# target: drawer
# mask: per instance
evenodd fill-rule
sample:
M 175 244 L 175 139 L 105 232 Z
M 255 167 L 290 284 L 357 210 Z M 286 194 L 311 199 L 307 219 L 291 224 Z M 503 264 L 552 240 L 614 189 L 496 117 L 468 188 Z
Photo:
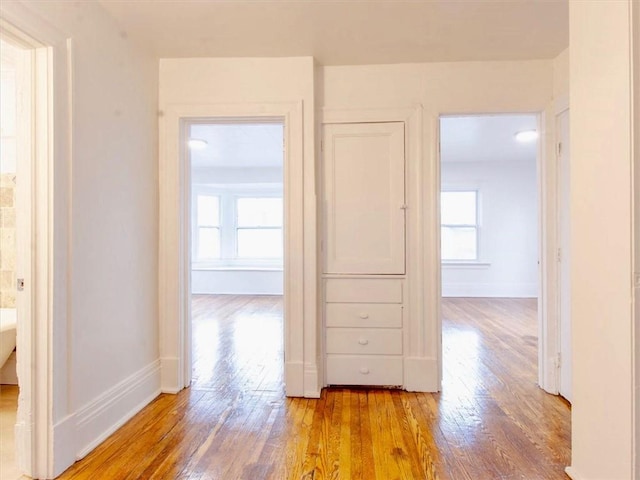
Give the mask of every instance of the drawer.
M 402 327 L 403 317 L 403 305 L 394 303 L 390 304 L 362 303 L 327 303 L 325 307 L 325 325 L 328 327 L 363 327 L 396 328 Z
M 402 303 L 403 299 L 402 290 L 402 279 L 350 279 L 327 279 L 325 297 L 327 303 Z
M 329 385 L 367 385 L 390 386 L 401 386 L 403 383 L 403 368 L 402 357 L 393 356 L 335 355 L 327 355 L 326 382 Z
M 355 328 L 328 328 L 326 331 L 326 352 L 329 354 L 357 354 L 361 355 L 372 354 L 402 355 L 402 330 L 398 329 L 377 329 Z

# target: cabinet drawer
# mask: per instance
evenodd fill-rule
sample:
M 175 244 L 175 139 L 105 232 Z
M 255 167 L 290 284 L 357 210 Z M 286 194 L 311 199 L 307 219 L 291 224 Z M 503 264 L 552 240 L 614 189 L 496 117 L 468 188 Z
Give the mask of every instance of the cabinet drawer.
M 392 356 L 336 355 L 327 355 L 326 383 L 329 385 L 368 385 L 391 386 L 399 386 L 403 384 L 403 368 L 402 357 Z
M 350 303 L 327 303 L 325 314 L 327 327 L 377 327 L 398 328 L 402 326 L 402 320 L 403 308 L 401 304 Z
M 398 329 L 332 328 L 326 329 L 326 353 L 331 354 L 377 354 L 398 355 L 402 355 L 402 330 Z
M 402 303 L 402 279 L 326 279 L 326 302 L 331 303 Z

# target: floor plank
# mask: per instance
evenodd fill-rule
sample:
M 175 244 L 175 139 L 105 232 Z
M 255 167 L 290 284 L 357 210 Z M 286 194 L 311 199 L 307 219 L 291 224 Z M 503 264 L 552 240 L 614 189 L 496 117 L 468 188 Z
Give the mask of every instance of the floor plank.
M 61 479 L 183 479 L 312 480 L 429 479 L 450 480 L 505 479 L 549 480 L 569 478 L 562 472 L 570 460 L 570 406 L 563 399 L 545 393 L 536 386 L 537 343 L 536 301 L 525 299 L 443 299 L 443 391 L 436 394 L 419 394 L 393 390 L 333 388 L 324 390 L 319 400 L 284 397 L 283 366 L 282 300 L 277 296 L 254 297 L 198 295 L 193 297 L 194 370 L 192 387 L 176 395 L 162 395 L 93 452 L 62 475 Z

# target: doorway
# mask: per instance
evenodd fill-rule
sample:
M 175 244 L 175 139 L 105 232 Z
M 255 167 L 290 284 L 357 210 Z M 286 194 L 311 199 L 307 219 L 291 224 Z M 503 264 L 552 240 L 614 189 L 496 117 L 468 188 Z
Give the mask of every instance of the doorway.
M 247 389 L 267 388 L 283 392 L 283 323 L 284 201 L 284 124 L 281 118 L 201 120 L 187 123 L 190 172 L 191 208 L 191 270 L 192 388 L 215 389 L 219 378 L 225 378 L 225 389 L 234 388 L 227 380 L 233 377 Z
M 518 350 L 519 361 L 531 360 L 525 373 L 535 383 L 537 379 L 538 338 L 539 246 L 540 230 L 538 174 L 539 153 L 538 140 L 539 120 L 537 114 L 493 114 L 484 115 L 444 116 L 440 118 L 441 174 L 440 197 L 441 235 L 444 390 L 447 384 L 456 384 L 451 375 L 462 375 L 473 370 L 477 357 L 472 358 L 466 368 L 453 371 L 447 367 L 447 351 L 455 351 L 458 340 L 463 339 L 460 329 L 474 339 L 477 351 L 498 346 Z M 491 347 L 480 347 L 480 338 L 483 342 L 491 339 Z

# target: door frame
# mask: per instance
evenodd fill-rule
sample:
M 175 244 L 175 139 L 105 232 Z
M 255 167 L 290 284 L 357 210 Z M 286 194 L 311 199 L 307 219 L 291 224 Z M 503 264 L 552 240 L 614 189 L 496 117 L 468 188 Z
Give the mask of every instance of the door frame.
M 176 393 L 190 385 L 192 367 L 190 339 L 191 252 L 190 245 L 190 168 L 186 142 L 184 143 L 186 122 L 210 120 L 218 122 L 251 119 L 278 118 L 283 120 L 285 145 L 284 154 L 284 280 L 284 323 L 285 389 L 287 396 L 320 397 L 320 386 L 317 355 L 312 354 L 317 341 L 316 313 L 317 307 L 315 286 L 316 262 L 315 189 L 305 188 L 307 177 L 314 172 L 313 165 L 305 165 L 303 146 L 303 102 L 286 103 L 234 104 L 173 104 L 167 106 L 160 123 L 160 220 L 159 267 L 161 390 L 167 393 Z
M 538 111 L 513 109 L 508 111 L 439 111 L 432 132 L 437 141 L 436 163 L 437 167 L 435 185 L 437 209 L 436 228 L 438 234 L 437 243 L 437 259 L 440 260 L 440 226 L 439 199 L 441 188 L 440 170 L 441 160 L 439 145 L 440 133 L 439 126 L 441 117 L 452 116 L 473 116 L 511 114 L 528 114 L 537 116 L 539 136 L 537 159 L 536 158 L 538 203 L 538 243 L 539 247 L 538 288 L 538 384 L 547 393 L 558 394 L 558 371 L 557 367 L 558 349 L 558 311 L 557 290 L 558 286 L 556 257 L 557 253 L 557 175 L 555 157 L 555 103 L 553 103 Z M 439 267 L 437 282 L 441 290 L 442 277 Z M 439 313 L 438 322 L 440 333 L 442 328 L 442 318 Z M 441 293 L 439 293 L 438 302 L 440 312 Z M 443 365 L 441 357 L 441 369 Z
M 21 352 L 17 363 L 20 397 L 16 428 L 17 466 L 23 472 L 35 478 L 54 478 L 75 461 L 74 422 L 70 414 L 69 369 L 71 354 L 68 350 L 68 245 L 70 221 L 69 208 L 71 121 L 69 56 L 72 49 L 66 35 L 23 4 L 13 3 L 3 6 L 0 28 L 3 34 L 26 50 L 32 61 L 32 87 L 29 93 L 32 117 L 29 122 L 30 138 L 17 139 L 29 160 L 23 163 L 29 178 L 21 196 L 27 211 L 23 231 L 27 234 L 31 248 L 25 248 L 21 255 L 25 287 L 20 304 L 22 312 L 18 313 L 17 347 Z

